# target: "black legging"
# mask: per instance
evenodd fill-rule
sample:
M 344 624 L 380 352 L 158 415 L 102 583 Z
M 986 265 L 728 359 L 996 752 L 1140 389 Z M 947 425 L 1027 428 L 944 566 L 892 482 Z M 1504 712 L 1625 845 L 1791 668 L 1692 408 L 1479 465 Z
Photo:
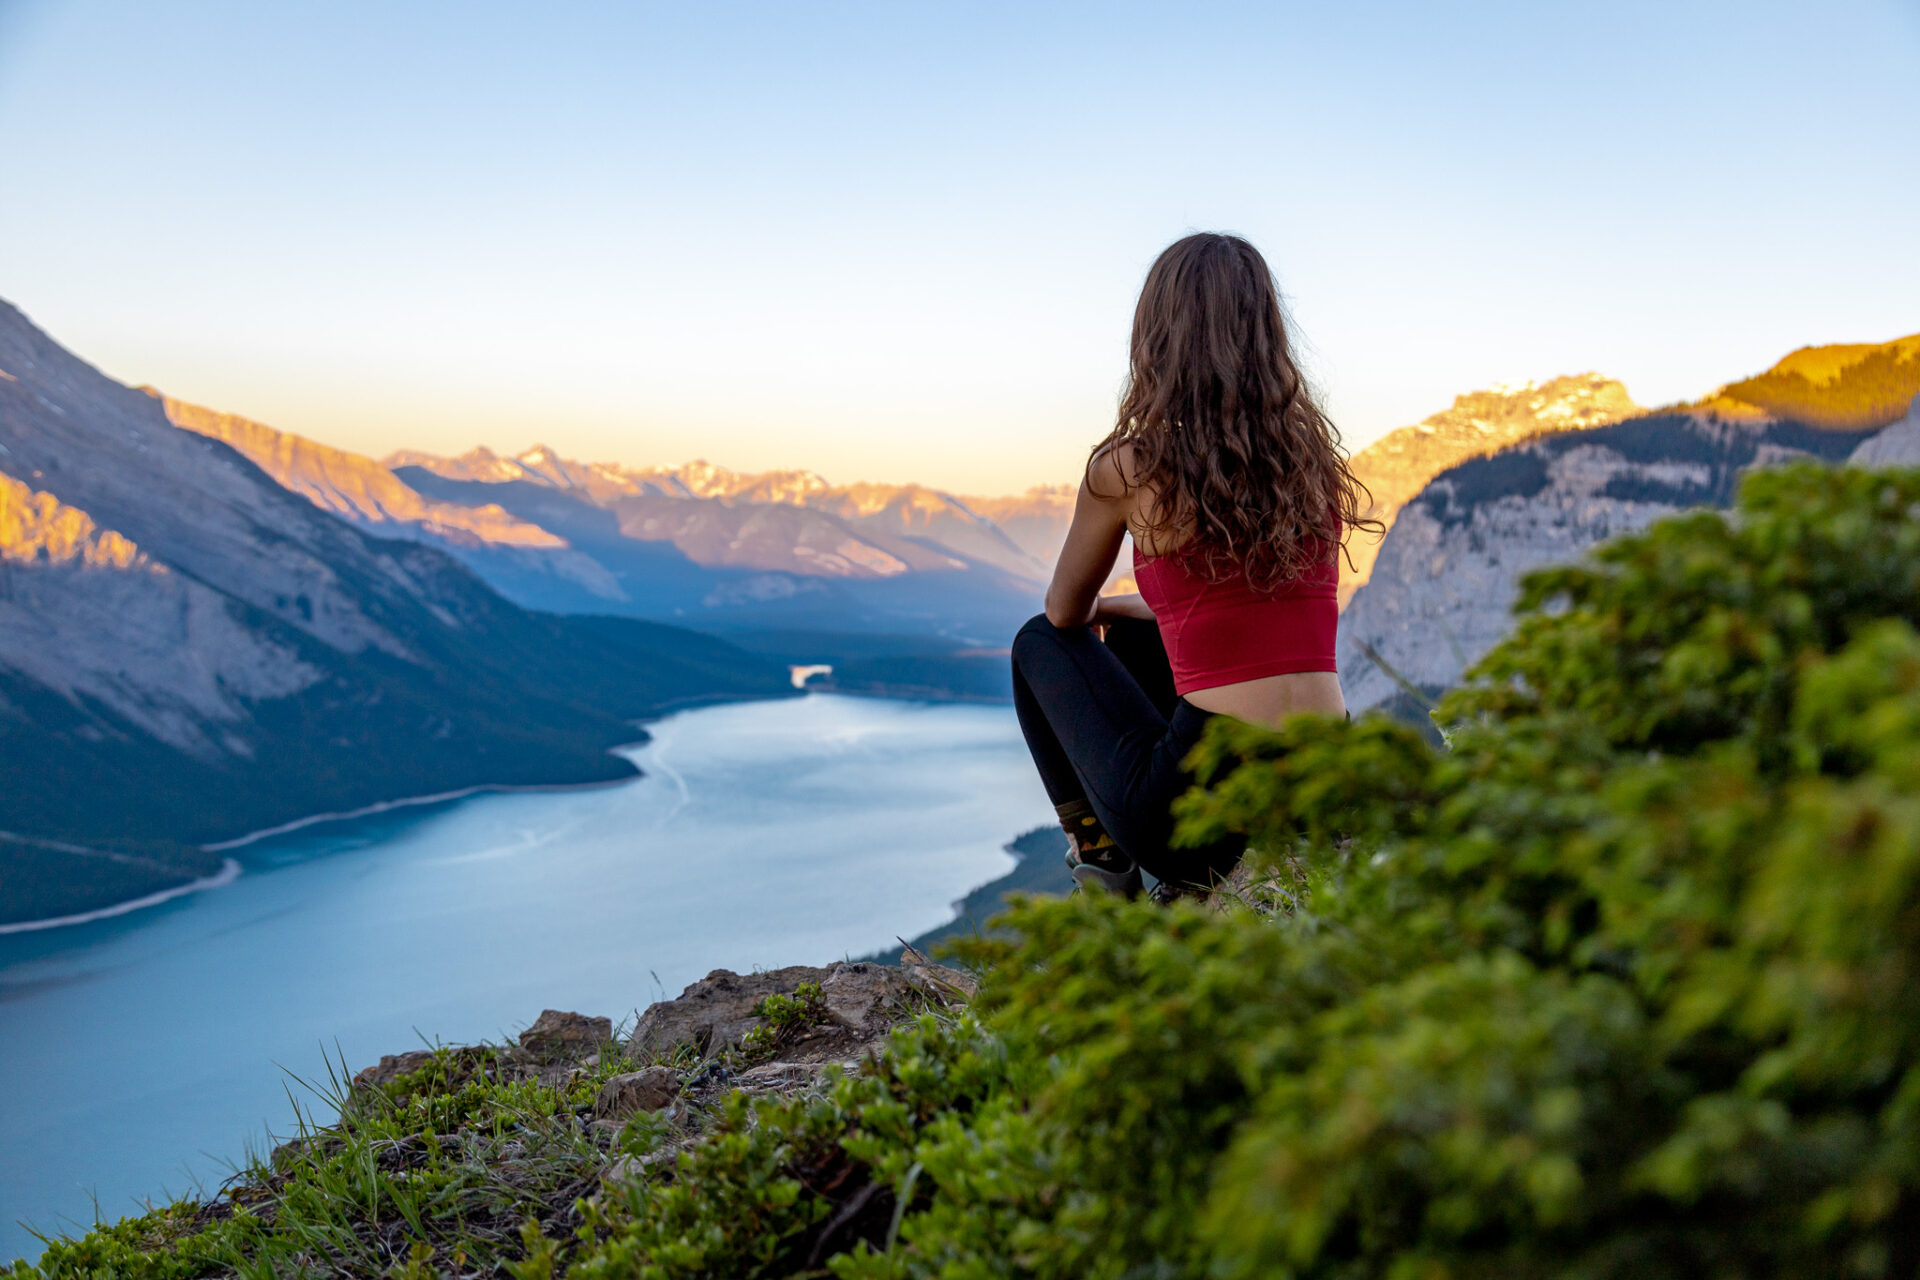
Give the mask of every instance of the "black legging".
M 1193 784 L 1181 765 L 1212 716 L 1175 695 L 1167 656 L 1156 623 L 1128 618 L 1109 625 L 1104 644 L 1089 627 L 1058 628 L 1039 615 L 1023 625 L 1012 646 L 1014 700 L 1019 722 L 1048 794 L 1057 806 L 1085 799 L 1112 839 L 1150 875 L 1179 884 L 1206 884 L 1230 871 L 1241 853 L 1241 842 L 1230 841 L 1195 849 L 1169 849 L 1171 802 Z

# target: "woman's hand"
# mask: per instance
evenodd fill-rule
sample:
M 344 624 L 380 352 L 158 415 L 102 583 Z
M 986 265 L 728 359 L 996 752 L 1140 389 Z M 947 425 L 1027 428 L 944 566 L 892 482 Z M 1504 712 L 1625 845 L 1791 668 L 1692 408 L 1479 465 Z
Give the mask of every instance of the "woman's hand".
M 1133 619 L 1152 622 L 1157 618 L 1140 594 L 1133 593 L 1098 597 L 1094 605 L 1093 624 L 1102 626 L 1121 619 Z

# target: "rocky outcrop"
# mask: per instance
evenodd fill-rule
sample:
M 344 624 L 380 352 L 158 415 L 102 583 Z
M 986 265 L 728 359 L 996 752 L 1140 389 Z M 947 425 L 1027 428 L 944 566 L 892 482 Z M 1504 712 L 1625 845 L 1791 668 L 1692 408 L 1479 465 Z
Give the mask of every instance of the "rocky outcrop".
M 611 1077 L 601 1088 L 595 1099 L 594 1112 L 596 1118 L 604 1120 L 621 1120 L 640 1112 L 657 1112 L 668 1106 L 682 1091 L 680 1075 L 670 1067 L 657 1065 Z
M 1641 412 L 1621 383 L 1592 372 L 1555 378 L 1543 383 L 1506 385 L 1459 395 L 1451 407 L 1414 425 L 1393 431 L 1352 457 L 1353 474 L 1365 484 L 1373 500 L 1366 514 L 1391 528 L 1401 509 L 1436 477 L 1451 467 L 1541 436 L 1601 426 Z M 1351 565 L 1343 565 L 1339 598 L 1344 606 L 1369 579 L 1383 542 L 1373 534 L 1355 534 L 1348 543 Z
M 627 1045 L 637 1055 L 659 1054 L 676 1044 L 687 1044 L 708 1056 L 739 1045 L 748 1033 L 765 1024 L 757 1011 L 768 995 L 790 995 L 804 983 L 818 984 L 824 996 L 824 1018 L 809 1038 L 808 1053 L 870 1041 L 894 1021 L 902 1000 L 913 987 L 901 970 L 869 962 L 840 962 L 826 968 L 795 966 L 746 975 L 719 969 L 687 987 L 679 997 L 650 1006 L 639 1019 Z
M 1338 659 L 1349 707 L 1357 711 L 1388 702 L 1404 691 L 1401 680 L 1430 695 L 1458 682 L 1464 670 L 1508 633 L 1519 578 L 1534 568 L 1577 561 L 1595 544 L 1691 506 L 1727 506 L 1745 469 L 1803 458 L 1843 461 L 1863 439 L 1861 432 L 1832 431 L 1767 420 L 1731 420 L 1709 413 L 1650 414 L 1580 431 L 1555 434 L 1457 466 L 1442 473 L 1402 510 L 1379 552 L 1371 581 L 1355 595 L 1341 619 Z
M 1848 459 L 1850 465 L 1873 468 L 1920 466 L 1920 397 L 1915 397 L 1905 417 L 1889 425 L 1863 442 Z
M 541 1057 L 568 1055 L 584 1056 L 611 1042 L 614 1033 L 610 1018 L 547 1009 L 543 1011 L 533 1025 L 519 1035 L 518 1044 L 522 1049 Z
M 357 1087 L 374 1088 L 388 1084 L 404 1075 L 409 1075 L 430 1064 L 434 1058 L 433 1050 L 408 1050 L 398 1055 L 384 1055 L 374 1064 L 358 1071 L 352 1076 L 351 1083 Z
M 606 1018 L 548 1009 L 509 1046 L 466 1046 L 388 1055 L 353 1075 L 347 1110 L 366 1105 L 375 1094 L 436 1063 L 455 1083 L 477 1077 L 496 1082 L 536 1082 L 549 1089 L 599 1080 L 590 1108 L 580 1109 L 585 1131 L 601 1153 L 592 1176 L 607 1187 L 669 1170 L 728 1094 L 792 1095 L 826 1087 L 835 1072 L 859 1071 L 865 1061 L 885 1053 L 890 1031 L 919 1009 L 962 1007 L 976 991 L 975 979 L 910 950 L 902 967 L 847 961 L 823 967 L 795 966 L 746 975 L 719 969 L 687 987 L 680 997 L 650 1005 L 624 1044 L 610 1042 L 611 1022 Z M 766 1026 L 757 1011 L 770 995 L 793 999 L 816 987 L 820 994 L 808 1018 L 756 1043 L 749 1034 Z M 621 1154 L 618 1136 L 637 1115 L 654 1115 L 665 1128 L 666 1139 L 643 1155 Z M 305 1139 L 277 1148 L 272 1162 L 278 1169 L 301 1157 Z

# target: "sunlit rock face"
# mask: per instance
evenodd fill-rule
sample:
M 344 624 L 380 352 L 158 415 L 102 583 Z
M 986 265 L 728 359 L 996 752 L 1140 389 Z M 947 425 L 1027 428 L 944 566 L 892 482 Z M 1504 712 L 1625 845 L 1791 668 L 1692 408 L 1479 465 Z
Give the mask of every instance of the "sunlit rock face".
M 287 696 L 313 683 L 321 674 L 288 647 L 251 631 L 232 616 L 223 595 L 156 562 L 122 534 L 99 526 L 88 514 L 12 477 L 0 474 L 0 666 L 77 705 L 96 705 L 170 746 L 202 756 L 250 750 L 240 726 L 250 700 Z
M 25 565 L 115 569 L 126 570 L 145 566 L 146 559 L 134 544 L 116 531 L 100 529 L 86 513 L 62 503 L 51 494 L 35 491 L 11 477 L 0 475 L 0 558 Z
M 176 426 L 230 444 L 284 486 L 334 514 L 372 525 L 417 526 L 424 530 L 464 531 L 488 543 L 553 549 L 566 546 L 564 540 L 528 522 L 514 518 L 496 505 L 473 508 L 429 501 L 400 481 L 388 468 L 370 458 L 339 449 L 235 415 L 160 396 L 167 418 Z M 381 532 L 404 537 L 411 530 L 390 527 Z
M 1391 528 L 1403 506 L 1415 497 L 1433 478 L 1452 466 L 1545 434 L 1585 429 L 1609 423 L 1641 412 L 1621 383 L 1592 372 L 1535 383 L 1501 386 L 1459 395 L 1451 407 L 1414 425 L 1393 431 L 1352 458 L 1353 471 L 1371 492 L 1372 504 L 1366 514 Z M 1350 565 L 1343 566 L 1340 597 L 1343 604 L 1369 580 L 1382 541 L 1373 534 L 1357 534 L 1349 540 Z

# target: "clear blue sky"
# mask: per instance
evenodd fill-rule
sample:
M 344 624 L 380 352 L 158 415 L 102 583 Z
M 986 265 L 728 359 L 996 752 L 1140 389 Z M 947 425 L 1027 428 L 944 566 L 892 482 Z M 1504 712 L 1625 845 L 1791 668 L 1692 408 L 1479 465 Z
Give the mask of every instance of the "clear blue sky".
M 1070 477 L 1113 411 L 1134 291 L 1157 249 L 1189 229 L 1236 229 L 1260 244 L 1280 274 L 1336 418 L 1356 446 L 1486 383 L 1599 368 L 1649 404 L 1696 396 L 1808 342 L 1881 339 L 1920 329 L 1920 9 L 1914 0 L 1428 4 L 449 4 L 0 0 L 0 293 L 111 374 L 356 449 L 553 446 L 595 459 L 812 467 L 835 479 L 916 479 L 977 493 Z

